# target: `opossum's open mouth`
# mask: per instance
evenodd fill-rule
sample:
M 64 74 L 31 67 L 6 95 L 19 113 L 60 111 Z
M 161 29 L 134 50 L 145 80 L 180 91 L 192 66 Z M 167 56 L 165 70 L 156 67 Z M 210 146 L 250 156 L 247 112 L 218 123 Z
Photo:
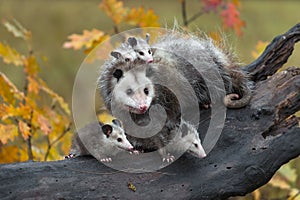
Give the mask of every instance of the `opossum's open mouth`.
M 133 146 L 132 148 L 129 148 L 118 146 L 118 148 L 123 150 L 130 151 L 134 151 L 134 150 Z
M 148 110 L 146 109 L 142 109 L 136 108 L 129 106 L 126 107 L 128 108 L 130 112 L 138 114 L 143 114 Z

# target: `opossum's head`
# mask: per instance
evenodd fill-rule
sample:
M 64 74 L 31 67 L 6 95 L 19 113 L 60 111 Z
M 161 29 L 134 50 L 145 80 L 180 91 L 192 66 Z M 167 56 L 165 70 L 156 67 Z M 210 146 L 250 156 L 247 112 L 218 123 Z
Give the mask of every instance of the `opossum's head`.
M 181 138 L 186 144 L 190 145 L 187 151 L 194 156 L 199 158 L 203 158 L 206 157 L 206 154 L 201 144 L 201 139 L 200 141 L 199 135 L 195 127 L 192 125 L 184 121 L 181 124 L 180 129 L 182 134 L 182 138 Z
M 134 50 L 133 49 L 129 49 L 119 48 L 117 49 L 116 49 L 110 53 L 112 57 L 113 57 L 120 61 L 127 62 L 132 62 L 136 59 L 138 58 Z
M 114 73 L 115 78 L 119 79 L 118 83 L 115 86 L 113 93 L 113 98 L 116 104 L 124 109 L 128 110 L 133 113 L 142 114 L 146 112 L 150 106 L 154 97 L 154 86 L 152 82 L 146 75 L 146 68 L 139 68 L 137 67 L 128 71 L 123 73 L 119 68 Z
M 125 133 L 122 127 L 122 125 L 120 121 L 116 119 L 112 119 L 112 124 L 106 124 L 102 125 L 102 130 L 105 136 L 104 138 L 108 144 L 112 145 L 112 146 L 116 147 L 129 151 L 133 151 L 134 149 L 126 137 Z
M 136 53 L 138 59 L 144 60 L 145 62 L 149 63 L 153 62 L 153 54 L 150 45 L 148 44 L 149 42 L 150 36 L 147 32 L 146 37 L 146 39 L 145 40 L 138 38 L 138 39 L 134 37 L 129 37 L 127 41 L 128 41 L 129 45 L 133 48 Z

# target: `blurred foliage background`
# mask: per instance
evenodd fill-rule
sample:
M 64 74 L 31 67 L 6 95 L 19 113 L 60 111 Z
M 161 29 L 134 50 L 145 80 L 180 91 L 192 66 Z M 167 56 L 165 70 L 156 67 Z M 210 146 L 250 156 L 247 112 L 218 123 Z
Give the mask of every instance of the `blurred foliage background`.
M 91 0 L 87 1 L 69 0 L 56 1 L 44 0 L 0 0 L 0 20 L 7 20 L 17 19 L 23 25 L 32 32 L 32 48 L 40 64 L 40 77 L 47 83 L 48 87 L 63 97 L 70 107 L 72 100 L 72 89 L 74 80 L 81 63 L 86 56 L 83 52 L 84 50 L 75 51 L 63 48 L 63 44 L 67 41 L 68 36 L 75 33 L 82 34 L 82 30 L 91 30 L 94 28 L 101 30 L 109 34 L 114 34 L 113 22 L 99 7 L 100 0 Z M 226 32 L 229 42 L 235 50 L 242 63 L 248 64 L 254 60 L 253 53 L 257 51 L 260 47 L 259 43 L 269 42 L 276 36 L 285 32 L 291 27 L 300 22 L 300 1 L 288 0 L 282 1 L 278 0 L 260 1 L 257 0 L 247 1 L 240 0 L 240 17 L 246 23 L 242 30 L 244 35 L 238 36 L 232 29 Z M 300 162 L 298 158 L 283 166 L 270 182 L 258 190 L 244 197 L 230 198 L 233 199 L 252 199 L 254 200 L 265 199 L 281 200 L 279 199 L 300 200 Z M 159 17 L 159 23 L 163 26 L 172 27 L 175 18 L 182 25 L 182 18 L 180 1 L 160 0 L 123 0 L 124 6 L 131 7 L 136 7 L 143 6 L 147 9 L 152 8 Z M 190 30 L 200 29 L 208 33 L 222 30 L 222 22 L 219 15 L 213 12 L 210 12 L 199 17 L 188 26 Z M 0 59 L 0 71 L 7 75 L 12 82 L 18 87 L 23 87 L 25 77 L 22 68 L 4 64 Z M 17 39 L 7 32 L 3 26 L 0 26 L 0 41 L 6 42 L 23 54 L 28 54 L 28 50 L 21 40 Z M 191 16 L 199 11 L 201 5 L 198 0 L 186 0 L 187 11 L 187 15 Z M 300 66 L 300 48 L 298 44 L 288 62 L 285 66 Z M 70 145 L 70 141 L 66 144 L 59 144 L 62 146 L 68 146 L 63 148 L 65 154 Z M 121 24 L 119 28 L 124 31 L 130 27 L 125 24 Z M 1 157 L 4 155 L 2 148 L 2 154 L 0 154 L 0 164 L 4 162 Z M 67 139 L 70 140 L 71 133 L 69 133 Z M 59 159 L 55 156 L 48 159 Z M 4 152 L 8 154 L 12 152 Z

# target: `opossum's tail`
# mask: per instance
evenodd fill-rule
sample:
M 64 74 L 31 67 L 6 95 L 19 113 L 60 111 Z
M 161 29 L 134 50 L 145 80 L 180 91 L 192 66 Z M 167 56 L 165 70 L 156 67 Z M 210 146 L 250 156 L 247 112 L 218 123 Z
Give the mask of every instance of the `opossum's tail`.
M 251 90 L 249 87 L 249 80 L 248 75 L 246 72 L 242 71 L 236 66 L 235 67 L 231 67 L 231 71 L 229 73 L 232 83 L 232 92 L 226 95 L 223 100 L 226 107 L 231 108 L 240 108 L 245 106 L 248 105 L 251 99 L 252 95 Z

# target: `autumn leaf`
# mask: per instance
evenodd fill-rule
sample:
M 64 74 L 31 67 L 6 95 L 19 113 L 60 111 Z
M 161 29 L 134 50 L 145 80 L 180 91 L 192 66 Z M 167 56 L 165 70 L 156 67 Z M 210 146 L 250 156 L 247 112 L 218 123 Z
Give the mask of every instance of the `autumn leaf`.
M 106 13 L 106 15 L 112 19 L 114 24 L 117 25 L 121 23 L 127 11 L 127 8 L 124 8 L 123 3 L 122 1 L 114 0 L 101 0 L 103 1 L 99 4 L 99 8 Z
M 62 109 L 69 115 L 70 115 L 70 112 L 68 104 L 65 102 L 63 98 L 49 88 L 48 88 L 46 84 L 41 80 L 40 83 L 40 89 L 42 90 L 52 97 L 53 100 L 58 102 Z
M 232 2 L 228 2 L 224 8 L 224 9 L 220 14 L 222 18 L 223 24 L 225 29 L 231 28 L 235 31 L 237 35 L 241 36 L 243 34 L 241 28 L 245 26 L 245 22 L 244 21 L 240 19 L 240 14 L 238 10 L 237 11 L 237 6 L 233 3 Z
M 159 27 L 160 25 L 158 21 L 159 16 L 155 14 L 153 9 L 148 9 L 148 11 L 145 11 L 144 7 L 140 6 L 142 7 L 136 8 L 132 8 L 127 15 L 125 21 L 130 24 L 133 25 L 137 25 L 141 27 Z
M 31 38 L 31 32 L 24 28 L 17 20 L 13 19 L 14 24 L 9 23 L 8 21 L 4 21 L 3 24 L 8 31 L 12 33 L 15 37 L 23 38 L 25 40 L 30 40 Z
M 16 86 L 1 72 L 0 73 L 0 83 L 1 87 L 0 91 L 0 95 L 4 101 L 9 102 L 7 103 L 14 104 L 16 100 L 16 99 L 20 100 L 24 99 L 24 94 L 18 90 Z
M 25 63 L 24 69 L 26 74 L 30 76 L 36 76 L 36 75 L 39 70 L 39 66 L 37 62 L 36 57 L 32 55 L 30 55 L 30 56 L 26 58 Z
M 103 40 L 108 37 L 106 36 L 104 32 L 101 31 L 96 29 L 91 30 L 93 31 L 84 30 L 82 35 L 77 34 L 73 34 L 69 36 L 68 35 L 69 42 L 65 42 L 63 45 L 63 48 L 73 48 L 74 50 L 78 50 L 82 48 L 83 47 L 87 48 L 87 49 L 92 47 L 94 43 L 95 42 Z
M 27 125 L 28 124 L 20 120 L 18 124 L 20 131 L 24 139 L 27 140 L 30 135 L 31 135 L 30 131 L 30 127 Z
M 9 64 L 13 64 L 17 66 L 20 66 L 24 64 L 24 57 L 14 49 L 12 48 L 8 45 L 4 45 L 4 44 L 0 42 L 0 55 L 2 58 L 4 62 L 4 63 Z
M 37 122 L 42 132 L 43 132 L 47 135 L 52 131 L 51 128 L 49 121 L 42 115 L 39 114 L 37 117 Z
M 269 43 L 269 42 L 258 41 L 255 47 L 255 50 L 251 52 L 252 57 L 255 59 L 257 59 L 263 52 Z
M 9 141 L 7 140 L 14 141 L 14 138 L 18 136 L 18 129 L 16 125 L 10 124 L 6 125 L 2 124 L 0 124 L 0 142 L 3 144 L 5 144 Z
M 203 8 L 205 12 L 208 12 L 212 10 L 212 11 L 216 11 L 218 7 L 222 4 L 222 0 L 202 0 L 203 5 L 204 3 L 204 8 Z
M 29 76 L 27 77 L 28 83 L 28 91 L 33 93 L 37 95 L 39 92 L 39 84 L 33 77 Z

